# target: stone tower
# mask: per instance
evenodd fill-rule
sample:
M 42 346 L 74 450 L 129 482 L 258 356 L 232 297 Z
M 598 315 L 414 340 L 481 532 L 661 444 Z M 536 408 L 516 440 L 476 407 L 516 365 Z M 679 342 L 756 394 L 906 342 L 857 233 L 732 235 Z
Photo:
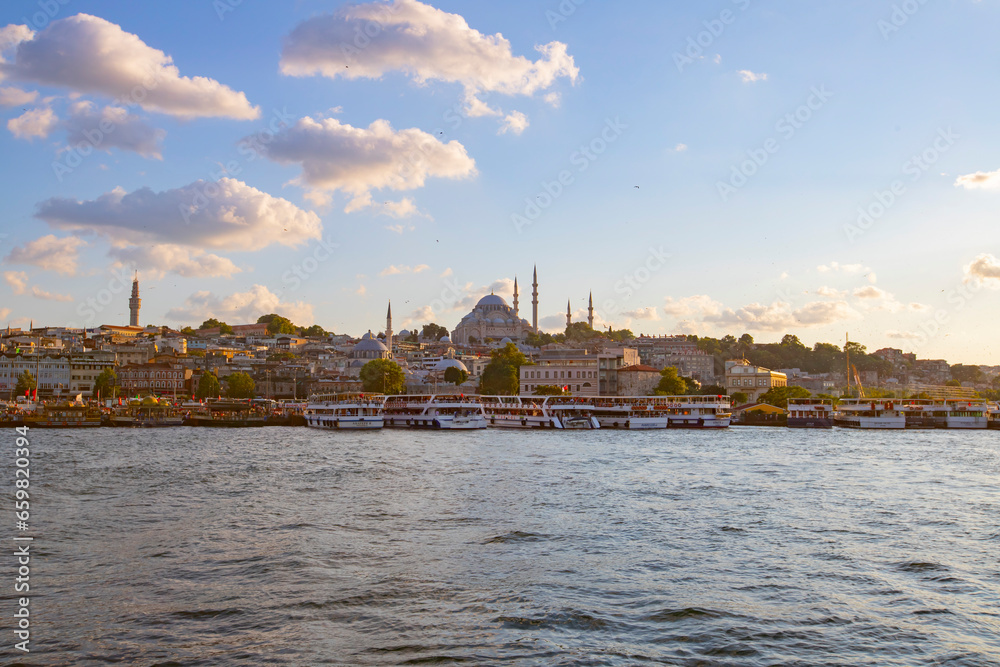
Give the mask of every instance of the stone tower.
M 533 272 L 533 277 L 532 324 L 533 331 L 537 334 L 538 332 L 538 292 L 537 269 L 537 265 Z
M 589 298 L 588 313 L 588 323 L 590 328 L 593 329 L 594 325 L 594 311 L 592 293 L 591 291 Z
M 136 271 L 133 282 L 131 296 L 129 300 L 130 317 L 130 321 L 129 325 L 133 327 L 139 327 L 139 313 L 141 305 L 141 300 L 139 296 L 139 285 L 138 276 Z

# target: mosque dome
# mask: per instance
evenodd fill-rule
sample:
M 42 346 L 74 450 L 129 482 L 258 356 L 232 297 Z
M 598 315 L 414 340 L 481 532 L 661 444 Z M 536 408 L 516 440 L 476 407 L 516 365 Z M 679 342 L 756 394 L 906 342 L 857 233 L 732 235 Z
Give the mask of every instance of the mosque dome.
M 449 343 L 451 342 L 450 336 L 447 335 L 443 336 L 439 339 L 440 342 Z
M 442 372 L 449 368 L 457 368 L 462 371 L 468 373 L 468 369 L 461 361 L 451 358 L 441 359 L 435 366 L 433 370 Z
M 489 294 L 478 301 L 476 308 L 494 308 L 498 307 L 503 308 L 507 308 L 508 306 L 507 302 L 501 297 L 494 294 Z
M 388 348 L 376 337 L 371 332 L 367 332 L 362 338 L 354 347 L 351 351 L 355 353 L 360 352 L 388 352 Z

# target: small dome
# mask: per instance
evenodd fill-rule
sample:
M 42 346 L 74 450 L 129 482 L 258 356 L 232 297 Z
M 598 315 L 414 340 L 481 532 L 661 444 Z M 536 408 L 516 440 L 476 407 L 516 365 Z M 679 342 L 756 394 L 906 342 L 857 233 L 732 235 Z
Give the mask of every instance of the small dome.
M 477 307 L 497 306 L 502 307 L 508 307 L 507 302 L 501 297 L 494 294 L 486 295 L 477 303 Z
M 438 362 L 434 367 L 433 371 L 444 371 L 448 368 L 457 368 L 462 371 L 468 373 L 468 369 L 462 362 L 455 359 L 447 358 Z
M 508 337 L 504 337 L 500 342 L 501 347 L 502 346 L 506 346 L 509 342 L 510 343 L 514 342 Z
M 446 335 L 440 338 L 439 341 L 442 342 L 450 343 L 451 341 L 450 336 Z
M 382 342 L 369 332 L 369 333 L 365 335 L 359 343 L 354 346 L 351 352 L 388 352 L 388 349 Z
M 367 333 L 362 336 L 362 341 L 367 340 L 372 340 L 376 339 L 375 335 L 370 331 L 367 332 Z
M 406 338 L 412 335 L 410 331 L 405 329 L 401 331 L 398 334 L 399 337 Z

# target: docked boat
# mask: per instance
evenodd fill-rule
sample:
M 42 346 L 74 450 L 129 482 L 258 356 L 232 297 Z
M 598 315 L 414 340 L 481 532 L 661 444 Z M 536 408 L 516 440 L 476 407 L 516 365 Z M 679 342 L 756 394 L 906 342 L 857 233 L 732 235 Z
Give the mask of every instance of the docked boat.
M 728 428 L 732 422 L 731 400 L 728 396 L 710 395 L 689 395 L 691 396 L 661 397 L 649 397 L 654 410 L 667 412 L 669 419 L 669 428 Z
M 313 395 L 303 411 L 307 427 L 331 430 L 356 430 L 381 429 L 384 425 L 384 409 L 386 398 L 383 394 L 359 393 L 345 393 Z
M 200 406 L 189 413 L 184 420 L 184 425 L 193 426 L 230 428 L 261 427 L 266 424 L 266 415 L 246 402 L 232 401 L 214 401 Z
M 461 395 L 397 395 L 386 398 L 384 413 L 384 424 L 389 427 L 453 430 L 464 430 L 485 429 L 488 425 L 481 397 Z
M 1000 404 L 992 403 L 988 414 L 987 429 L 996 429 L 1000 430 Z
M 668 428 L 670 419 L 669 414 L 670 408 L 654 400 L 660 397 L 599 397 L 594 400 L 594 414 L 600 424 L 601 428 L 610 429 L 641 430 L 664 429 Z
M 562 424 L 559 419 L 550 413 L 546 407 L 544 397 L 496 396 L 482 396 L 484 411 L 489 427 L 502 428 L 533 429 L 563 429 Z
M 896 400 L 891 399 L 848 398 L 842 400 L 834 417 L 834 423 L 837 427 L 868 429 L 902 429 L 906 427 L 906 418 Z
M 31 428 L 81 428 L 100 427 L 102 423 L 101 413 L 99 409 L 79 403 L 65 403 L 61 404 L 42 405 L 36 412 L 24 416 L 23 424 Z
M 986 429 L 989 424 L 989 417 L 991 406 L 989 402 L 978 399 L 947 399 L 940 407 L 944 413 L 945 429 Z
M 935 401 L 928 399 L 905 399 L 900 401 L 899 409 L 905 417 L 905 429 L 929 429 L 944 428 L 946 424 L 944 410 L 938 410 Z
M 601 425 L 594 413 L 594 399 L 583 397 L 557 396 L 547 396 L 542 403 L 544 412 L 560 423 L 563 429 L 585 430 L 590 429 L 599 429 Z
M 109 420 L 110 425 L 116 427 L 145 428 L 183 426 L 184 418 L 180 411 L 169 402 L 151 397 L 147 397 L 140 400 L 134 399 L 125 406 L 113 410 Z
M 804 398 L 789 398 L 788 405 L 787 427 L 792 428 L 832 428 L 834 424 L 834 413 L 832 399 Z

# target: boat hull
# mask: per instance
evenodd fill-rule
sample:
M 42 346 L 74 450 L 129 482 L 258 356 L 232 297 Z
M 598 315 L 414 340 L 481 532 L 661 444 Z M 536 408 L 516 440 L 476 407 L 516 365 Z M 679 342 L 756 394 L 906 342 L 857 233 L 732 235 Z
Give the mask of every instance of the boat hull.
M 787 427 L 792 428 L 808 428 L 829 429 L 833 428 L 834 422 L 833 418 L 795 418 L 789 417 L 787 421 Z
M 890 417 L 886 418 L 874 417 L 856 417 L 854 418 L 839 418 L 835 419 L 835 425 L 842 428 L 867 429 L 904 429 L 906 426 L 904 417 Z
M 375 430 L 384 428 L 384 419 L 381 417 L 366 417 L 358 419 L 343 418 L 329 419 L 308 419 L 306 425 L 310 428 L 325 430 Z

